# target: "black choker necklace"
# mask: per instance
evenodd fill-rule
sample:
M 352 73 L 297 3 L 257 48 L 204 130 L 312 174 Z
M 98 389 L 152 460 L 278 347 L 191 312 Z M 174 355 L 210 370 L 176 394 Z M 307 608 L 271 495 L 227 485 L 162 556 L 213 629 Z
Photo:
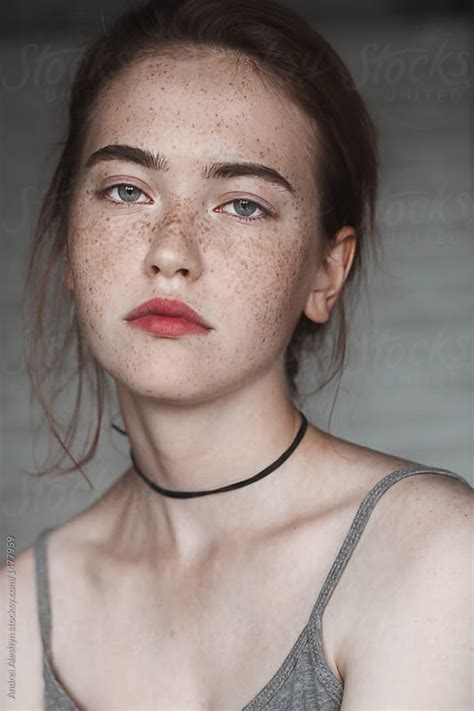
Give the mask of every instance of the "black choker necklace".
M 243 480 L 211 490 L 195 491 L 188 492 L 184 491 L 175 491 L 164 488 L 160 486 L 150 479 L 141 471 L 134 458 L 132 449 L 130 447 L 130 454 L 134 469 L 153 490 L 163 495 L 175 498 L 189 498 L 224 492 L 243 487 L 261 479 L 268 475 L 280 466 L 294 451 L 303 437 L 307 428 L 308 422 L 305 416 L 302 412 L 298 411 L 302 418 L 302 423 L 293 441 L 278 459 L 260 472 L 255 475 Z M 122 434 L 127 435 L 125 431 L 113 424 L 112 427 Z

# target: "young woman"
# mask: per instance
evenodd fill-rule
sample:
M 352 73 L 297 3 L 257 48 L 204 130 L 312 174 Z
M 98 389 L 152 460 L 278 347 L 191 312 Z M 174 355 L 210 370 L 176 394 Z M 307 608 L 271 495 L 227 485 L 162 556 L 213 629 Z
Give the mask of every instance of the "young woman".
M 364 269 L 374 241 L 377 158 L 373 124 L 347 70 L 332 48 L 294 12 L 267 0 L 190 0 L 182 2 L 152 2 L 123 16 L 88 49 L 72 88 L 68 137 L 41 212 L 28 274 L 41 280 L 35 322 L 40 330 L 48 278 L 56 268 L 62 292 L 54 304 L 72 308 L 70 322 L 50 321 L 67 338 L 76 333 L 80 375 L 89 356 L 95 372 L 100 431 L 105 374 L 112 377 L 131 452 L 130 466 L 99 501 L 63 526 L 45 531 L 17 560 L 17 636 L 16 687 L 7 708 L 61 710 L 244 710 L 468 709 L 470 699 L 469 646 L 469 565 L 471 488 L 460 475 L 344 441 L 310 424 L 296 405 L 296 378 L 304 346 L 312 342 L 321 354 L 329 327 L 336 323 L 336 374 L 344 361 L 346 291 Z M 95 447 L 73 466 L 77 471 L 96 451 Z M 39 370 L 30 361 L 30 370 L 39 387 Z M 47 256 L 45 272 L 39 270 L 41 254 Z M 53 431 L 66 448 L 46 407 Z

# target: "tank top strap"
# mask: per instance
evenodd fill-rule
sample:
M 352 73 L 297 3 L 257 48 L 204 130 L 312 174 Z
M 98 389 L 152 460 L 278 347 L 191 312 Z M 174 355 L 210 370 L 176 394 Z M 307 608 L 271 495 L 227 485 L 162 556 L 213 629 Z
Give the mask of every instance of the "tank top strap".
M 47 548 L 48 539 L 50 534 L 54 529 L 48 528 L 40 532 L 34 545 L 37 597 L 37 606 L 40 632 L 44 651 L 48 658 L 51 656 L 51 628 L 52 622 L 48 571 Z
M 394 483 L 408 476 L 426 473 L 432 473 L 455 478 L 472 488 L 471 484 L 461 475 L 446 469 L 414 463 L 403 468 L 397 469 L 391 472 L 378 481 L 361 502 L 346 536 L 322 587 L 319 595 L 311 613 L 308 625 L 308 634 L 312 651 L 318 670 L 318 674 L 323 680 L 327 688 L 331 690 L 335 698 L 341 698 L 341 686 L 339 681 L 333 674 L 327 663 L 322 644 L 322 614 L 360 538 L 374 508 L 379 499 Z
M 465 478 L 458 474 L 446 469 L 414 463 L 403 468 L 394 470 L 379 480 L 362 501 L 355 515 L 351 525 L 334 562 L 327 576 L 311 614 L 311 622 L 313 626 L 320 618 L 357 544 L 376 504 L 381 497 L 393 484 L 402 479 L 409 476 L 426 473 L 432 473 L 456 478 L 465 484 L 471 486 Z M 320 630 L 320 624 L 316 625 Z

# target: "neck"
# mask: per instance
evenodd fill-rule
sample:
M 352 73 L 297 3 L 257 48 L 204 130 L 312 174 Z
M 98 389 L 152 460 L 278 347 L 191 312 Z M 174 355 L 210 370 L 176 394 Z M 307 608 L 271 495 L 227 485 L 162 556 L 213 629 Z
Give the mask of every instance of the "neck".
M 137 465 L 149 480 L 169 490 L 186 492 L 216 489 L 253 476 L 272 464 L 291 445 L 301 425 L 301 415 L 288 398 L 284 389 L 269 388 L 265 393 L 243 392 L 228 397 L 191 405 L 165 403 L 132 394 L 118 386 L 118 396 L 124 424 Z M 267 476 L 244 487 L 211 495 L 189 498 L 172 498 L 153 491 L 131 467 L 122 487 L 127 502 L 120 524 L 120 535 L 130 537 L 139 545 L 146 545 L 152 557 L 157 548 L 171 550 L 179 559 L 191 558 L 244 535 L 258 535 L 261 531 L 279 523 L 285 516 L 300 485 L 297 474 L 304 453 L 306 436 L 280 466 Z
M 181 499 L 194 498 L 209 495 L 214 495 L 238 489 L 256 482 L 269 475 L 283 464 L 294 451 L 303 437 L 306 431 L 308 423 L 304 413 L 300 412 L 301 418 L 301 424 L 295 437 L 288 448 L 271 464 L 267 466 L 258 473 L 244 479 L 211 489 L 186 491 L 180 490 L 171 490 L 162 486 L 148 477 L 142 470 L 135 458 L 132 447 L 130 449 L 130 455 L 134 469 L 151 490 L 161 495 Z M 115 425 L 112 426 L 123 434 L 127 434 Z

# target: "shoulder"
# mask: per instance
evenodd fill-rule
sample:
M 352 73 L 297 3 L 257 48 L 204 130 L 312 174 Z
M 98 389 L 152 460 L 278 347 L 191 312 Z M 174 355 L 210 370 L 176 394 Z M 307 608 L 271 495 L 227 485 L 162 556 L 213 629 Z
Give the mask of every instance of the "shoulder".
M 417 567 L 416 562 L 422 559 L 426 560 L 429 555 L 438 555 L 440 547 L 447 544 L 454 546 L 455 538 L 458 544 L 463 544 L 465 553 L 470 531 L 474 490 L 469 484 L 456 478 L 439 472 L 422 471 L 410 474 L 395 482 L 384 492 L 374 511 L 374 525 L 384 529 L 385 550 L 391 555 L 391 565 L 401 565 L 405 574 L 411 572 L 416 573 Z M 460 550 L 452 548 L 454 556 Z M 409 566 L 410 562 L 414 564 L 413 570 Z M 396 567 L 394 572 L 400 571 Z
M 38 619 L 34 547 L 30 546 L 16 556 L 13 546 L 7 564 L 0 569 L 0 610 L 2 637 L 2 658 L 1 688 L 2 698 L 8 698 L 8 708 L 24 711 L 41 708 L 43 703 L 42 650 Z
M 370 509 L 370 514 L 357 547 L 361 573 L 365 570 L 366 578 L 374 584 L 378 579 L 379 584 L 388 586 L 391 596 L 401 592 L 404 584 L 409 585 L 413 582 L 413 576 L 422 575 L 424 570 L 422 562 L 430 561 L 430 557 L 442 561 L 446 559 L 439 557 L 444 548 L 451 555 L 451 560 L 467 555 L 472 544 L 472 522 L 474 490 L 470 484 L 455 477 L 413 462 L 405 462 L 375 477 L 370 475 L 370 486 L 366 484 L 367 492 L 376 490 L 385 479 L 387 485 L 379 489 Z M 396 474 L 408 468 L 412 470 L 399 478 Z M 371 563 L 372 569 L 366 568 Z M 444 574 L 441 568 L 439 574 Z
M 415 468 L 419 466 L 420 471 L 405 477 L 396 483 L 396 495 L 406 503 L 411 502 L 415 508 L 420 500 L 418 495 L 423 495 L 424 502 L 434 506 L 442 504 L 452 504 L 455 509 L 464 502 L 467 506 L 472 499 L 474 490 L 467 480 L 461 480 L 451 474 L 438 471 L 436 467 L 408 461 L 406 465 Z M 427 520 L 429 520 L 431 508 L 425 507 Z
M 440 522 L 438 515 L 443 512 L 442 520 L 446 523 L 450 516 L 456 516 L 456 511 L 468 509 L 474 495 L 474 488 L 463 478 L 459 480 L 457 472 L 446 474 L 441 466 L 433 466 L 393 455 L 331 436 L 329 464 L 324 468 L 329 470 L 334 490 L 341 492 L 341 499 L 350 506 L 347 515 L 354 510 L 373 489 L 378 489 L 367 530 L 379 524 L 387 527 L 392 524 L 397 526 L 397 521 L 404 524 L 395 529 L 397 534 L 395 541 L 401 543 L 404 537 L 408 543 L 414 527 L 410 524 L 429 527 L 431 522 L 439 528 Z M 386 478 L 386 486 L 381 485 Z M 403 474 L 404 469 L 411 470 Z
M 39 621 L 37 578 L 36 571 L 36 546 L 38 536 L 33 544 L 16 555 L 13 543 L 10 558 L 0 570 L 0 628 L 2 640 L 6 638 L 7 644 L 2 643 L 0 683 L 0 694 L 8 699 L 8 708 L 20 711 L 36 710 L 43 707 L 44 684 L 43 675 L 43 649 Z M 53 529 L 48 538 L 47 569 L 51 605 L 54 610 L 62 604 L 61 595 L 77 594 L 80 588 L 76 580 L 73 591 L 69 582 L 71 572 L 81 570 L 80 580 L 84 579 L 84 561 L 87 557 L 92 539 L 103 524 L 101 514 L 104 499 L 100 499 L 88 509 Z
M 385 506 L 388 523 L 395 534 L 392 545 L 394 572 L 400 573 L 400 582 L 405 578 L 410 585 L 415 579 L 428 580 L 435 573 L 441 583 L 447 582 L 452 571 L 450 566 L 469 560 L 469 550 L 472 543 L 472 522 L 474 490 L 468 483 L 440 473 L 423 472 L 409 476 L 393 484 L 393 497 L 386 491 L 387 500 Z
M 394 483 L 383 495 L 374 510 L 374 518 L 366 549 L 366 574 L 363 585 L 363 593 L 367 604 L 362 614 L 354 614 L 353 635 L 344 659 L 344 711 L 367 706 L 383 709 L 424 707 L 438 711 L 456 708 L 462 711 L 468 708 L 471 681 L 469 620 L 472 606 L 472 587 L 471 576 L 473 533 L 472 520 L 474 491 L 470 485 L 450 476 L 428 471 L 406 477 Z
M 446 475 L 425 472 L 421 474 L 410 476 L 395 485 L 399 487 L 397 500 L 392 513 L 392 522 L 398 521 L 398 529 L 400 533 L 396 540 L 394 551 L 401 567 L 408 560 L 413 560 L 413 566 L 407 569 L 407 578 L 410 583 L 416 580 L 433 582 L 433 575 L 443 584 L 448 584 L 454 566 L 463 565 L 457 576 L 458 583 L 462 583 L 462 578 L 471 554 L 473 530 L 472 525 L 474 490 L 468 483 Z M 427 596 L 427 603 L 435 597 Z

